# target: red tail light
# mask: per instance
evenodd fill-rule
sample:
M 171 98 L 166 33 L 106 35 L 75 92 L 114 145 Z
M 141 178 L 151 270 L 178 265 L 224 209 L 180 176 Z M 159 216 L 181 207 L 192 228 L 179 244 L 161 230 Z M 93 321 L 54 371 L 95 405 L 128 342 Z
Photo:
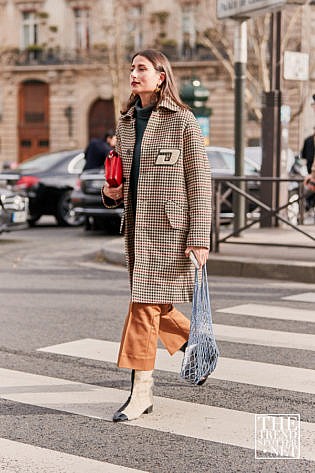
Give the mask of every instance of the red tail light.
M 15 186 L 18 189 L 27 189 L 34 186 L 39 183 L 39 178 L 34 176 L 22 176 L 17 182 Z
M 81 188 L 81 180 L 82 179 L 78 178 L 75 183 L 74 188 L 75 191 L 79 191 Z

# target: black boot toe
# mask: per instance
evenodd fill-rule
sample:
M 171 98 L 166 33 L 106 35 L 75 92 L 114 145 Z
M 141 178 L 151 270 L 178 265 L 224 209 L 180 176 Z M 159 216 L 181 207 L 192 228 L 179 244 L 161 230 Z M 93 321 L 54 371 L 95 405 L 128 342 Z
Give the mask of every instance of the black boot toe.
M 186 347 L 187 349 L 188 342 L 185 342 L 179 350 L 185 353 Z
M 208 378 L 208 376 L 209 375 L 205 376 L 196 384 L 199 386 L 203 385 L 207 380 Z
M 118 411 L 114 413 L 113 418 L 113 422 L 119 422 L 128 421 L 128 417 L 126 415 L 119 411 Z

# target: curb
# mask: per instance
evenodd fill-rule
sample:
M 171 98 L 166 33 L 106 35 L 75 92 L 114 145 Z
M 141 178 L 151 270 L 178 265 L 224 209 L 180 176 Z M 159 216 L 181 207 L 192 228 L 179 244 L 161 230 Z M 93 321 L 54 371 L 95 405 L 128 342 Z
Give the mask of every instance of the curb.
M 124 253 L 119 251 L 117 251 L 103 247 L 103 248 L 100 252 L 100 253 L 105 261 L 109 263 L 118 265 L 122 266 L 126 266 L 126 262 Z
M 241 257 L 237 258 L 233 257 L 221 257 L 223 256 L 214 257 L 210 255 L 207 264 L 207 271 L 209 275 L 239 277 L 272 279 L 308 283 L 315 283 L 315 263 L 289 261 L 285 262 L 265 259 L 263 260 L 256 260 L 249 258 Z
M 315 264 L 306 262 L 286 261 L 286 262 L 268 259 L 257 259 L 242 257 L 229 257 L 216 255 L 216 256 L 210 254 L 207 264 L 207 271 L 209 275 L 253 278 L 259 278 L 281 280 L 308 283 L 315 283 Z M 125 257 L 124 253 L 111 248 L 103 247 L 100 253 L 104 261 L 115 265 L 126 266 Z

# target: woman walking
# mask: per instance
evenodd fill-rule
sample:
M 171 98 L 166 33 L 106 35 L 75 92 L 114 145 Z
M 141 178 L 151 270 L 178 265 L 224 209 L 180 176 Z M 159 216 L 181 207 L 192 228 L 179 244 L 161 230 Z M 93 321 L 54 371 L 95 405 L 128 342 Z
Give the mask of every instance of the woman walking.
M 209 165 L 199 125 L 188 107 L 180 100 L 171 66 L 168 60 L 161 52 L 149 49 L 136 53 L 132 60 L 130 76 L 131 95 L 125 111 L 121 115 L 117 128 L 117 152 L 122 157 L 124 182 L 120 187 L 114 188 L 105 183 L 102 191 L 104 206 L 118 205 L 123 198 L 125 210 L 124 225 L 126 258 L 130 278 L 131 300 L 122 335 L 117 366 L 132 369 L 131 393 L 125 404 L 114 414 L 113 422 L 137 419 L 141 414 L 151 412 L 153 407 L 153 371 L 159 337 L 171 356 L 184 347 L 189 335 L 190 321 L 172 305 L 191 301 L 194 282 L 194 267 L 188 257 L 192 249 L 201 265 L 206 263 L 209 249 L 211 210 L 211 183 Z

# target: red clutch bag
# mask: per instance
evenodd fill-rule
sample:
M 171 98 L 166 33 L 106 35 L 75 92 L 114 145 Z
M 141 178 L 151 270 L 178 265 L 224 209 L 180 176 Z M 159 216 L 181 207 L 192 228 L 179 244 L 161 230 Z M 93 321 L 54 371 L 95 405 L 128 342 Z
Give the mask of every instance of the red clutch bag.
M 120 156 L 113 150 L 111 150 L 105 161 L 105 178 L 107 182 L 110 187 L 117 187 L 121 185 L 123 179 L 122 160 Z

